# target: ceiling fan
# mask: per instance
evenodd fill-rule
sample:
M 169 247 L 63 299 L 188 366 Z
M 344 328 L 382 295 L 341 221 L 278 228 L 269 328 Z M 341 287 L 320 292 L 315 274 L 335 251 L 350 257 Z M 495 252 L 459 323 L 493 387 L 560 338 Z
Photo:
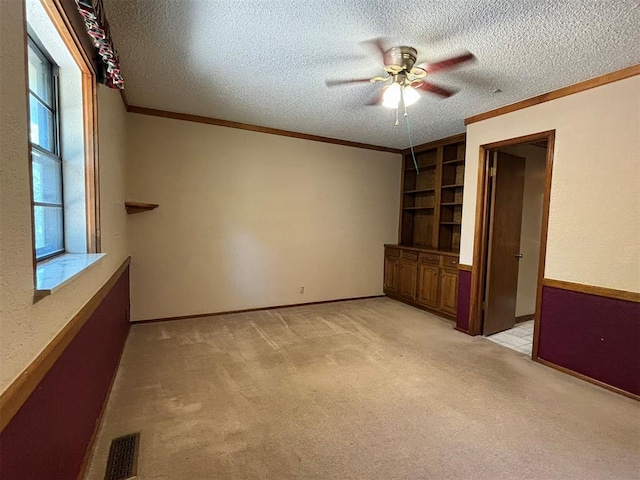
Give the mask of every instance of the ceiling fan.
M 470 52 L 466 52 L 457 56 L 433 63 L 422 63 L 416 64 L 417 56 L 417 50 L 409 46 L 398 46 L 386 49 L 383 44 L 381 39 L 376 39 L 365 43 L 371 44 L 379 53 L 384 63 L 385 76 L 377 76 L 370 78 L 366 78 L 343 80 L 326 80 L 326 86 L 331 87 L 349 84 L 382 82 L 386 84 L 369 103 L 369 105 L 382 105 L 386 107 L 397 109 L 401 104 L 405 107 L 414 103 L 420 98 L 418 91 L 420 90 L 436 94 L 444 98 L 450 97 L 455 91 L 439 86 L 424 79 L 428 74 L 447 70 L 462 64 L 475 60 L 475 56 Z

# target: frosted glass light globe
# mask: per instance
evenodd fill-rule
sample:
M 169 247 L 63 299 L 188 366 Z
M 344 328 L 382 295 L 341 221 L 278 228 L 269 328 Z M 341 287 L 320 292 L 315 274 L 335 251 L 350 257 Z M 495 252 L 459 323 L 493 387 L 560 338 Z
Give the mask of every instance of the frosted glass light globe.
M 405 106 L 409 106 L 415 103 L 420 99 L 420 95 L 414 88 L 410 86 L 406 86 L 404 89 L 404 102 Z
M 383 95 L 383 106 L 388 108 L 392 108 L 394 109 L 398 108 L 401 96 L 401 86 L 397 83 L 393 83 L 386 87 Z

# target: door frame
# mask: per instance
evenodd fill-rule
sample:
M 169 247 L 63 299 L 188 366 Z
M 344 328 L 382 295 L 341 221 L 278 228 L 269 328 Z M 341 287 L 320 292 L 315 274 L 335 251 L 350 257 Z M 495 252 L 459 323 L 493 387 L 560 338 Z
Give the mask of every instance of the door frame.
M 539 323 L 542 299 L 542 289 L 546 255 L 548 224 L 555 137 L 555 130 L 550 130 L 482 145 L 479 148 L 479 163 L 474 233 L 473 264 L 471 279 L 471 292 L 469 326 L 469 334 L 474 335 L 482 334 L 482 307 L 486 270 L 486 247 L 489 231 L 488 221 L 490 204 L 489 189 L 491 158 L 490 152 L 501 148 L 540 141 L 546 141 L 547 145 L 540 245 L 538 267 L 536 301 L 536 310 L 534 316 L 534 333 L 532 353 L 532 359 L 537 359 L 538 349 Z

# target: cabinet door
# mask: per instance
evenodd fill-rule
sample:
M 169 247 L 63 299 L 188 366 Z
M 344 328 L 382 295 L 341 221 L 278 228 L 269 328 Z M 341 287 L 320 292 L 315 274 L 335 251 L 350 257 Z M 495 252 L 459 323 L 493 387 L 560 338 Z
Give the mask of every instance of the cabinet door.
M 441 269 L 440 282 L 439 305 L 439 309 L 450 314 L 457 314 L 458 274 L 457 270 L 453 270 Z
M 414 300 L 416 296 L 417 262 L 414 262 L 406 260 L 401 260 L 399 266 L 399 291 L 400 295 L 409 299 Z
M 384 291 L 389 293 L 396 294 L 398 291 L 398 277 L 399 259 L 392 257 L 385 257 L 384 262 L 384 280 L 383 285 Z
M 423 263 L 420 263 L 418 267 L 418 283 L 417 302 L 436 309 L 438 306 L 438 277 L 439 269 L 437 265 L 431 265 Z

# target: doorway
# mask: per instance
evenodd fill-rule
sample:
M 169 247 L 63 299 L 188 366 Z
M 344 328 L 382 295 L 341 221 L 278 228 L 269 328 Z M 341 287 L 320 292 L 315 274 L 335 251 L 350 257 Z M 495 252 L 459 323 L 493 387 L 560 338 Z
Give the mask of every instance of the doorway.
M 501 345 L 537 358 L 537 338 L 543 277 L 554 136 L 554 132 L 545 132 L 482 146 L 474 254 L 474 271 L 472 275 L 472 294 L 470 328 L 473 334 L 480 334 Z

